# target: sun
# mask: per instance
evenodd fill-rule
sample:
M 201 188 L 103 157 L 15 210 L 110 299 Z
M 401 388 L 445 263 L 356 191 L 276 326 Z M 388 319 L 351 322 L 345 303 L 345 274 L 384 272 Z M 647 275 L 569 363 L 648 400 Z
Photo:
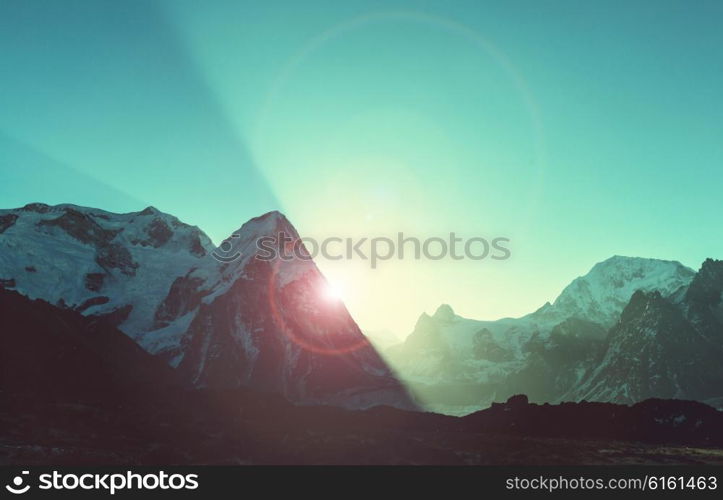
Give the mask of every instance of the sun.
M 321 296 L 325 301 L 334 303 L 342 301 L 342 293 L 339 287 L 331 284 L 327 283 L 321 291 Z

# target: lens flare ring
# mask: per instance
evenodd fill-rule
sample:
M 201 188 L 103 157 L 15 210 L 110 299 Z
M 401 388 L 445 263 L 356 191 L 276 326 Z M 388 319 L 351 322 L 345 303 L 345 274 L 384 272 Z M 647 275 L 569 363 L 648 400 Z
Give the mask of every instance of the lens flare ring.
M 333 356 L 348 354 L 364 348 L 370 348 L 371 345 L 367 338 L 359 330 L 360 339 L 348 345 L 341 347 L 330 347 L 316 344 L 311 342 L 307 339 L 295 332 L 293 327 L 289 325 L 279 307 L 277 293 L 278 289 L 277 284 L 278 268 L 280 263 L 278 260 L 273 263 L 268 283 L 267 293 L 272 319 L 276 327 L 292 342 L 305 350 L 319 354 Z M 343 304 L 340 297 L 337 295 L 336 301 L 341 305 L 345 314 L 349 314 Z

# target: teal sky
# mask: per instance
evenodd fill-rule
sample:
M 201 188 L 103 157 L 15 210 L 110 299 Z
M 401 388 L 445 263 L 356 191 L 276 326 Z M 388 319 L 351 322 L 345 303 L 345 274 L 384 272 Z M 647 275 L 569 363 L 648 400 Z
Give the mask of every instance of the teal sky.
M 705 257 L 722 257 L 723 169 L 723 2 L 404 1 L 208 2 L 184 1 L 41 1 L 3 2 L 0 9 L 0 206 L 12 207 L 35 201 L 89 205 L 123 213 L 153 205 L 203 229 L 217 242 L 254 216 L 272 209 L 283 210 L 304 236 L 445 235 L 452 231 L 465 236 L 511 237 L 512 258 L 502 262 L 390 262 L 373 271 L 360 262 L 318 262 L 363 328 L 409 332 L 418 314 L 447 301 L 461 314 L 482 319 L 523 314 L 554 298 L 564 285 L 599 261 L 615 254 L 674 259 L 696 268 Z

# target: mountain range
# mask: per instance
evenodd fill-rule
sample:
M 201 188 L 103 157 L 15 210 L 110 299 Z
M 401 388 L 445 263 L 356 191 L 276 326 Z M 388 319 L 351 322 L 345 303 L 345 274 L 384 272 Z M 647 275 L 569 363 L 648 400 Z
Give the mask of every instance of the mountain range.
M 357 409 L 382 404 L 413 408 L 410 398 L 350 316 L 343 303 L 319 300 L 327 284 L 324 278 L 311 260 L 271 261 L 254 258 L 259 237 L 275 237 L 282 232 L 295 239 L 299 236 L 285 217 L 276 211 L 248 221 L 228 240 L 240 257 L 226 262 L 213 257 L 215 247 L 203 232 L 151 207 L 139 212 L 120 214 L 71 205 L 50 206 L 36 203 L 17 209 L 0 211 L 0 286 L 118 328 L 150 355 L 162 358 L 175 371 L 182 383 L 195 388 L 227 389 L 247 387 L 279 394 L 291 401 L 306 404 L 333 404 Z
M 48 316 L 64 311 L 76 316 L 58 319 L 58 325 L 79 325 L 78 316 L 90 322 L 81 328 L 101 329 L 105 336 L 75 335 L 67 328 L 67 345 L 81 344 L 95 354 L 94 363 L 116 367 L 123 365 L 114 355 L 140 348 L 143 354 L 163 361 L 171 374 L 148 377 L 195 389 L 227 390 L 248 387 L 306 405 L 330 404 L 358 410 L 383 404 L 411 410 L 421 405 L 430 410 L 455 415 L 467 414 L 524 392 L 533 402 L 596 401 L 630 404 L 649 398 L 693 399 L 720 406 L 723 401 L 723 373 L 719 361 L 723 352 L 723 262 L 708 259 L 697 272 L 675 261 L 616 256 L 595 265 L 587 274 L 572 281 L 554 301 L 525 316 L 482 322 L 458 316 L 449 305 L 441 305 L 433 315 L 422 314 L 405 342 L 382 349 L 383 358 L 358 327 L 341 301 L 322 299 L 327 283 L 312 260 L 258 259 L 258 238 L 285 235 L 298 240 L 297 231 L 281 213 L 271 212 L 248 221 L 223 244 L 235 252 L 232 259 L 218 258 L 218 250 L 202 231 L 152 207 L 123 215 L 85 207 L 34 203 L 18 209 L 0 210 L 0 287 L 33 301 L 22 307 Z M 65 352 L 58 337 L 48 337 L 49 349 L 36 342 L 37 360 L 45 360 L 52 373 L 52 352 Z M 18 364 L 8 357 L 6 371 L 32 362 L 32 348 L 23 344 L 21 351 L 30 357 Z M 104 353 L 102 338 L 116 354 Z M 77 351 L 73 347 L 67 354 L 69 361 Z
M 522 392 L 537 402 L 552 402 L 588 400 L 630 404 L 649 398 L 671 398 L 694 399 L 719 405 L 723 394 L 723 367 L 720 363 L 723 353 L 723 262 L 707 259 L 698 273 L 674 261 L 615 256 L 594 266 L 589 273 L 574 280 L 553 303 L 547 303 L 536 311 L 520 318 L 507 318 L 496 321 L 480 321 L 459 317 L 448 304 L 440 306 L 433 316 L 422 314 L 406 342 L 386 349 L 385 356 L 426 406 L 445 413 L 466 414 Z

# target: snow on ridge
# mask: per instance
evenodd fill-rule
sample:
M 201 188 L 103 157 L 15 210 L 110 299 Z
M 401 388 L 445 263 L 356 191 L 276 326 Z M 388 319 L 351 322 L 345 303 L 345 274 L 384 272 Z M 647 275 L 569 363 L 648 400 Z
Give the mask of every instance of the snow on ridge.
M 283 230 L 298 238 L 297 232 L 280 212 L 270 212 L 245 223 L 237 233 L 243 245 L 244 258 L 225 266 L 211 255 L 217 249 L 203 231 L 153 207 L 136 212 L 118 213 L 71 204 L 48 205 L 40 203 L 32 203 L 19 208 L 0 210 L 0 216 L 12 214 L 11 224 L 0 233 L 0 279 L 15 280 L 14 289 L 25 295 L 68 307 L 77 307 L 92 298 L 109 297 L 109 301 L 88 308 L 83 314 L 105 314 L 128 305 L 133 306 L 129 316 L 119 327 L 136 341 L 153 328 L 154 314 L 161 301 L 166 297 L 174 280 L 187 274 L 202 279 L 205 287 L 215 291 L 206 301 L 227 290 L 237 279 L 243 279 L 243 269 L 250 256 L 255 254 L 257 238 Z M 117 245 L 128 252 L 132 270 L 125 274 L 118 269 L 101 266 L 97 258 L 99 246 Z M 280 280 L 285 284 L 309 270 L 313 263 L 299 266 L 280 265 Z M 89 275 L 102 276 L 102 282 L 95 291 L 87 287 L 86 280 Z M 52 223 L 65 216 L 71 225 L 82 226 L 79 232 L 69 232 L 67 225 Z M 98 238 L 77 238 L 88 233 Z
M 567 316 L 577 316 L 597 322 L 605 326 L 611 326 L 618 318 L 620 313 L 635 291 L 642 290 L 646 292 L 656 290 L 666 297 L 690 283 L 696 272 L 684 266 L 680 262 L 636 257 L 613 256 L 605 261 L 595 264 L 586 275 L 576 278 L 561 293 L 552 305 L 553 309 Z
M 120 328 L 133 337 L 150 326 L 155 309 L 168 292 L 178 270 L 201 266 L 210 248 L 210 240 L 197 228 L 182 223 L 172 216 L 151 208 L 138 212 L 120 214 L 69 204 L 51 206 L 31 203 L 22 208 L 1 211 L 18 217 L 0 236 L 0 262 L 0 277 L 15 279 L 15 290 L 32 298 L 38 298 L 68 307 L 77 307 L 92 298 L 107 297 L 107 302 L 88 308 L 85 314 L 103 314 L 128 305 L 133 306 L 130 315 Z M 122 268 L 109 267 L 97 256 L 106 248 L 114 248 L 111 258 L 118 258 L 127 263 L 126 273 Z M 87 281 L 89 276 L 98 276 L 98 285 L 89 287 Z M 66 219 L 65 225 L 55 222 Z
M 160 356 L 196 386 L 239 383 L 263 378 L 261 386 L 277 389 L 290 398 L 323 397 L 335 388 L 322 383 L 310 388 L 316 366 L 324 374 L 326 358 L 312 350 L 304 351 L 277 322 L 274 304 L 258 299 L 280 297 L 291 314 L 298 314 L 304 334 L 318 340 L 321 347 L 336 348 L 337 342 L 362 334 L 345 308 L 319 309 L 318 288 L 325 280 L 310 258 L 283 260 L 270 253 L 268 263 L 255 260 L 261 250 L 256 243 L 267 235 L 278 249 L 278 235 L 285 232 L 293 245 L 300 235 L 280 212 L 270 212 L 247 222 L 217 249 L 201 231 L 151 207 L 138 212 L 119 214 L 68 204 L 53 206 L 34 204 L 18 209 L 0 211 L 0 278 L 3 286 L 87 315 L 103 315 L 148 352 Z M 350 352 L 348 370 L 361 385 L 353 389 L 361 394 L 379 387 L 396 398 L 391 403 L 408 405 L 408 395 L 389 377 L 389 372 L 380 357 L 361 346 L 362 350 Z M 257 363 L 275 367 L 254 371 Z M 265 347 L 282 344 L 281 352 Z M 269 283 L 278 289 L 268 291 Z M 340 369 L 330 360 L 336 372 Z
M 465 318 L 455 314 L 450 306 L 441 305 L 432 317 L 425 312 L 421 315 L 412 333 L 402 345 L 392 347 L 389 352 L 401 376 L 415 382 L 431 384 L 464 380 L 487 383 L 521 369 L 529 355 L 527 343 L 534 338 L 544 343 L 555 326 L 572 317 L 598 323 L 605 329 L 614 324 L 636 290 L 652 291 L 659 290 L 664 297 L 679 292 L 689 284 L 696 272 L 674 261 L 615 256 L 595 265 L 587 274 L 572 281 L 552 304 L 547 303 L 535 311 L 519 318 L 505 318 L 493 321 L 484 321 Z M 475 345 L 480 343 L 504 350 L 509 356 L 504 360 L 493 362 L 483 359 L 476 359 Z M 447 366 L 451 360 L 455 369 L 450 371 Z M 582 374 L 576 373 L 578 380 Z

